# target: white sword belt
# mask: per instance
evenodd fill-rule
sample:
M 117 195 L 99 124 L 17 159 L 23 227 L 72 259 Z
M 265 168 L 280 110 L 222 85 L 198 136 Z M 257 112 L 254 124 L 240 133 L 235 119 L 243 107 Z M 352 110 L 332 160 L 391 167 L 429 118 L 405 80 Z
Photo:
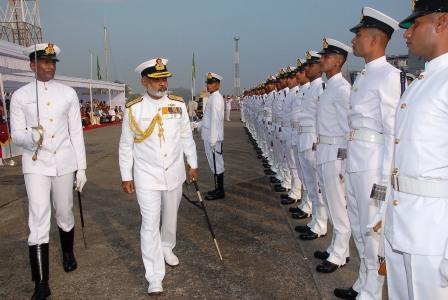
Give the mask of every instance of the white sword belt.
M 304 133 L 316 133 L 315 127 L 313 126 L 299 126 L 298 131 L 299 134 Z
M 350 131 L 349 139 L 347 140 L 351 141 L 355 141 L 355 140 L 368 142 L 372 143 L 383 144 L 384 142 L 384 135 L 375 131 L 363 128 L 359 129 L 354 129 Z
M 318 138 L 318 142 L 319 144 L 338 145 L 344 145 L 346 140 L 345 139 L 343 136 L 338 136 L 332 137 L 334 136 L 329 136 L 319 135 Z
M 392 185 L 395 191 L 398 191 L 404 193 L 411 194 L 424 197 L 441 198 L 448 198 L 448 180 L 438 180 L 418 179 L 410 177 L 397 175 L 392 175 Z

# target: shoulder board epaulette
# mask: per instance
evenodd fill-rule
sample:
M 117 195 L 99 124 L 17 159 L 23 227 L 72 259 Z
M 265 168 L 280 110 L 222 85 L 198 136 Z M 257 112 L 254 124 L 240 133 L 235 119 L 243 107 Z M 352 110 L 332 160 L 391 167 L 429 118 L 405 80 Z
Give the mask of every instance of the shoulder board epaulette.
M 174 95 L 170 94 L 172 95 L 168 95 L 168 98 L 171 100 L 182 102 L 184 102 L 184 99 L 182 97 Z
M 125 107 L 128 108 L 137 103 L 141 102 L 143 99 L 143 97 L 139 97 L 129 100 L 127 100 L 125 104 Z

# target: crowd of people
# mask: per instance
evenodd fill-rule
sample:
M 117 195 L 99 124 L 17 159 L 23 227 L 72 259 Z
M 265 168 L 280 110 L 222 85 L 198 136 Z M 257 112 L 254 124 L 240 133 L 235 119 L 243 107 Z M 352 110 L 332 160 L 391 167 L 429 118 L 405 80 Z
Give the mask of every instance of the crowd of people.
M 106 123 L 114 122 L 118 122 L 122 120 L 124 113 L 121 106 L 116 106 L 112 109 L 105 101 L 100 101 L 95 99 L 92 101 L 93 105 L 93 110 L 89 101 L 80 103 L 81 117 L 83 128 L 90 125 L 98 125 Z
M 349 241 L 352 236 L 360 258 L 359 274 L 352 286 L 334 289 L 335 296 L 344 299 L 382 299 L 384 282 L 386 274 L 389 299 L 448 299 L 448 170 L 446 145 L 448 90 L 447 80 L 448 56 L 448 1 L 416 0 L 413 4 L 413 13 L 400 23 L 381 12 L 368 7 L 363 8 L 361 22 L 349 30 L 355 34 L 351 47 L 331 38 L 324 38 L 321 51 L 307 51 L 305 59 L 298 58 L 296 66 L 284 68 L 258 86 L 244 93 L 242 115 L 250 138 L 277 192 L 288 192 L 280 195 L 283 205 L 297 204 L 289 208 L 293 218 L 307 221 L 306 225 L 298 225 L 295 229 L 302 241 L 311 241 L 327 235 L 328 220 L 334 225 L 332 239 L 327 249 L 316 249 L 314 257 L 323 261 L 315 267 L 317 272 L 332 273 L 349 263 Z M 400 27 L 405 29 L 404 37 L 411 53 L 426 60 L 425 70 L 417 78 L 397 69 L 386 61 L 386 48 L 392 35 Z M 341 71 L 348 55 L 352 54 L 365 60 L 365 67 L 351 85 L 343 76 Z

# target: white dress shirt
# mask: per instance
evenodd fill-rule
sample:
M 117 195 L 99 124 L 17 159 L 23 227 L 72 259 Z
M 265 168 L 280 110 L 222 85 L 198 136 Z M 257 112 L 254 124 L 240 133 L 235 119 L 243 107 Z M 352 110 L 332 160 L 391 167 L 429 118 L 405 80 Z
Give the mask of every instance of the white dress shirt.
M 365 68 L 357 78 L 353 85 L 350 100 L 349 125 L 351 129 L 367 129 L 383 135 L 384 139 L 384 144 L 355 140 L 348 143 L 347 172 L 356 172 L 377 169 L 382 169 L 382 182 L 377 184 L 387 185 L 391 174 L 394 140 L 393 141 L 396 108 L 400 99 L 401 90 L 400 77 L 400 71 L 387 62 L 385 55 L 366 64 Z
M 15 144 L 23 149 L 22 158 L 23 173 L 39 174 L 49 176 L 59 176 L 79 170 L 86 170 L 86 159 L 79 103 L 77 95 L 74 89 L 52 80 L 45 82 L 38 81 L 38 92 L 40 123 L 44 129 L 44 135 L 42 149 L 38 152 L 37 160 L 33 162 L 32 157 L 37 146 L 33 141 L 31 127 L 36 127 L 38 123 L 37 114 L 36 83 L 32 82 L 15 91 L 11 100 L 11 126 L 12 138 Z
M 418 79 L 413 81 L 403 95 L 396 116 L 396 137 L 394 164 L 399 176 L 405 176 L 424 181 L 448 181 L 448 175 L 448 57 L 447 53 L 432 60 L 426 64 L 425 71 Z M 448 199 L 426 197 L 394 191 L 389 203 L 385 225 L 386 229 L 385 234 L 394 249 L 402 252 L 421 255 L 442 255 L 448 259 Z
M 318 135 L 329 137 L 341 137 L 345 139 L 348 135 L 349 131 L 348 120 L 348 115 L 350 92 L 351 87 L 347 80 L 340 73 L 333 75 L 327 82 L 325 90 L 323 92 L 320 96 L 317 105 L 317 129 Z M 346 142 L 343 144 L 332 145 L 324 144 L 319 144 L 316 153 L 316 158 L 317 164 L 320 164 L 332 161 L 337 160 L 338 148 L 346 148 Z
M 299 120 L 301 126 L 305 126 L 316 127 L 317 111 L 317 101 L 323 90 L 323 82 L 321 76 L 311 82 L 309 88 L 305 90 L 297 117 Z M 301 133 L 299 136 L 299 140 L 298 144 L 300 152 L 311 149 L 313 145 L 316 141 L 316 133 Z
M 157 100 L 145 94 L 142 101 L 133 105 L 125 111 L 119 147 L 119 161 L 122 180 L 127 181 L 134 180 L 146 189 L 151 190 L 172 190 L 184 182 L 186 178 L 184 159 L 184 153 L 191 168 L 198 168 L 196 149 L 191 130 L 187 109 L 183 102 L 172 100 L 166 96 Z M 131 127 L 129 112 L 131 111 L 139 127 L 144 131 L 149 125 L 157 113 L 162 114 L 163 130 L 163 140 L 158 137 L 159 129 L 156 125 L 152 134 L 142 142 L 134 143 L 135 134 Z M 166 113 L 168 109 L 174 107 L 178 108 L 181 113 Z
M 204 112 L 203 118 L 199 125 L 201 130 L 201 135 L 203 140 L 213 145 L 224 140 L 224 100 L 222 96 L 219 91 L 215 91 L 209 95 L 208 102 Z

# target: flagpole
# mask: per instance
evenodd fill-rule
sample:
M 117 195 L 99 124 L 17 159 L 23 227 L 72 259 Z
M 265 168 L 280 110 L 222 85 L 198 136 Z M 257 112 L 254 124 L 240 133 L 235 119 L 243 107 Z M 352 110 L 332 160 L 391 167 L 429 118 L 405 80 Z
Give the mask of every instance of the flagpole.
M 89 84 L 90 102 L 91 107 L 90 116 L 90 122 L 92 125 L 93 115 L 93 102 L 92 87 L 93 69 L 93 54 L 90 50 L 90 79 Z

